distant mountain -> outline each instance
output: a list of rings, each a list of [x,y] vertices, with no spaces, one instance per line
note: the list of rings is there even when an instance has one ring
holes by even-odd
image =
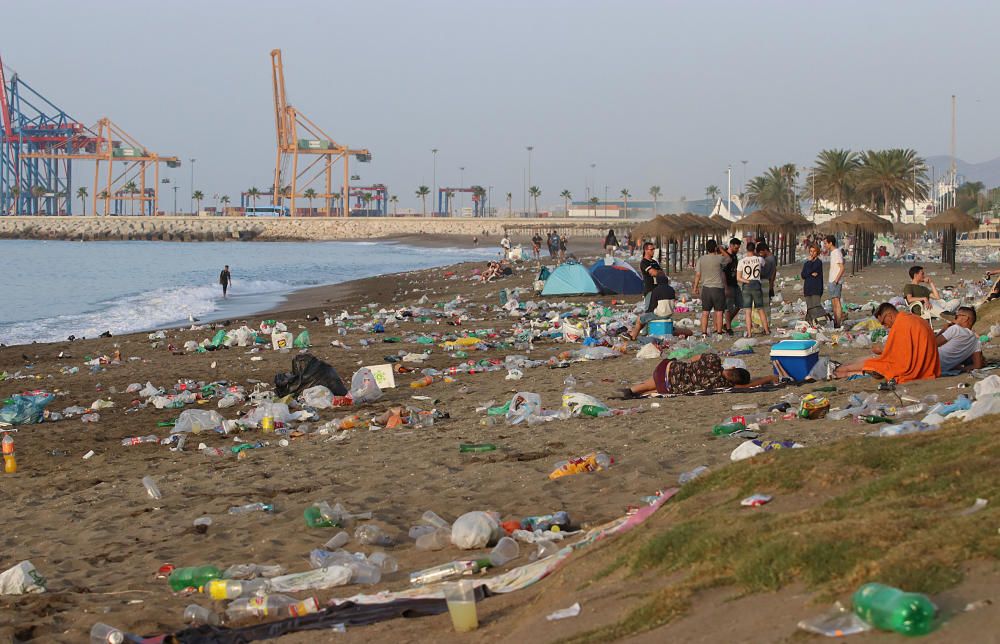
[[[1000,157],[980,163],[968,163],[960,159],[956,159],[957,172],[959,176],[959,181],[981,181],[987,189],[1000,186]],[[950,171],[951,161],[949,156],[942,155],[929,157],[925,160],[929,167],[934,167],[938,179],[944,176]]]

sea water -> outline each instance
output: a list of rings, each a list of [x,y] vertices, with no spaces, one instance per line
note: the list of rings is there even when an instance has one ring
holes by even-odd
[[[414,247],[383,242],[190,242],[105,241],[97,242],[0,240],[0,265],[3,269],[0,285],[0,343],[8,345],[65,340],[69,336],[94,337],[108,330],[115,335],[187,323],[191,318],[206,321],[247,315],[279,305],[287,293],[305,287],[337,283],[377,275],[497,257],[495,248],[459,249]],[[228,298],[223,300],[217,276],[228,263],[233,279]]]

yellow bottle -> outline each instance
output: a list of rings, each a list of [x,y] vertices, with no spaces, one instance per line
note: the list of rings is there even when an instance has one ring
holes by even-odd
[[[9,434],[5,434],[2,441],[2,451],[4,463],[4,471],[7,473],[16,473],[17,469],[17,465],[15,455],[14,442],[12,438]]]

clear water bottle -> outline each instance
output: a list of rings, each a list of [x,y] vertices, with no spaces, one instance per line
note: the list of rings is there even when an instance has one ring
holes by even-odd
[[[127,447],[147,443],[158,443],[159,441],[158,437],[154,435],[149,435],[145,436],[139,436],[122,439],[121,444]]]
[[[219,616],[211,610],[196,604],[191,604],[186,607],[183,614],[183,618],[186,623],[194,625],[205,624],[214,625],[218,625],[220,622]]]
[[[202,590],[214,600],[228,600],[255,595],[261,595],[267,592],[269,582],[265,579],[241,580],[219,579],[210,580]]]
[[[155,481],[152,477],[147,475],[142,479],[142,483],[149,497],[156,500],[162,499],[162,494]]]
[[[231,620],[239,620],[250,617],[261,617],[276,618],[300,616],[318,612],[320,606],[314,597],[303,600],[299,600],[282,594],[273,594],[264,596],[240,598],[233,601],[226,610],[227,617]]]
[[[273,504],[269,504],[259,502],[255,503],[247,504],[240,506],[233,506],[228,509],[228,513],[232,515],[256,512],[273,512],[274,508]]]

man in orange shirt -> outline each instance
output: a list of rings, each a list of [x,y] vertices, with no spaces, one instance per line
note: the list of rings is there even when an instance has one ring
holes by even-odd
[[[874,356],[839,366],[835,373],[835,377],[841,378],[863,373],[867,373],[900,383],[916,380],[937,378],[942,373],[934,333],[928,322],[913,314],[899,311],[890,303],[882,303],[876,311],[875,316],[879,323],[890,329],[884,346],[882,349],[873,348]]]

